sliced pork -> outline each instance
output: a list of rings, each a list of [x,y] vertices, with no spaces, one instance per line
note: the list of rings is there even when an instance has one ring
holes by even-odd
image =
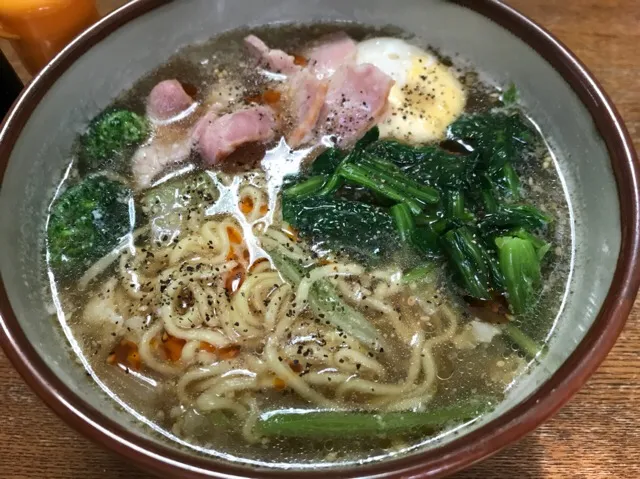
[[[144,189],[149,187],[153,184],[153,180],[159,177],[162,172],[168,168],[184,161],[189,157],[192,146],[192,140],[188,137],[178,139],[158,137],[153,139],[150,144],[140,147],[133,156],[132,163],[133,161],[132,170],[136,184],[139,189]]]
[[[165,122],[179,118],[194,106],[194,101],[185,91],[179,81],[173,79],[163,81],[157,84],[152,90],[147,99],[147,115],[152,121],[159,122]]]
[[[207,165],[215,165],[242,145],[257,142],[268,142],[274,138],[276,126],[276,120],[273,110],[264,106],[256,106],[217,117],[210,116],[196,126],[194,137],[197,148]]]
[[[305,69],[295,75],[290,81],[289,99],[290,102],[291,114],[295,122],[295,127],[287,139],[288,144],[291,148],[295,148],[310,141],[314,135],[314,129],[321,111],[324,105],[329,83],[327,80],[320,80],[313,74]]]
[[[317,44],[308,50],[305,55],[308,59],[308,67],[314,71],[320,78],[325,78],[334,74],[341,66],[355,63],[357,51],[357,43],[344,32],[331,34],[320,39]]]
[[[329,87],[324,106],[320,114],[318,126],[326,134],[334,136],[340,146],[347,146],[357,139],[376,123],[385,112],[389,93],[394,83],[393,79],[372,64],[362,64],[360,65],[347,65],[340,67],[330,79]]]
[[[296,65],[294,57],[281,50],[275,49],[271,49],[259,38],[254,35],[250,35],[245,38],[245,43],[254,56],[262,61],[267,69],[275,73],[280,73],[285,75],[289,75],[298,72],[301,66]]]

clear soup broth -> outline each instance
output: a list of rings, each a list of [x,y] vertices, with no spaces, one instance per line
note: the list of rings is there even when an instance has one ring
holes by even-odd
[[[567,281],[571,244],[569,211],[552,150],[518,100],[517,85],[496,85],[458,57],[445,57],[398,30],[343,24],[269,27],[225,33],[204,44],[186,47],[116,100],[80,133],[64,176],[50,205],[46,236],[46,261],[60,321],[68,324],[71,342],[91,375],[113,396],[173,441],[230,460],[271,465],[333,465],[374,460],[415,450],[474,422],[495,407],[541,358],[558,316]]]

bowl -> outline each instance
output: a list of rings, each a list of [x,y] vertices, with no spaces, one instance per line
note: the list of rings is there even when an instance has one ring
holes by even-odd
[[[7,355],[27,382],[53,410],[85,435],[163,477],[197,478],[218,477],[326,477],[330,471],[320,468],[303,471],[249,467],[206,456],[163,439],[153,428],[142,425],[143,418],[118,405],[91,382],[70,351],[66,340],[52,316],[43,277],[41,240],[47,205],[56,179],[60,177],[76,133],[113,98],[184,45],[203,41],[219,32],[243,25],[324,20],[355,21],[381,26],[393,24],[415,34],[446,53],[459,53],[500,84],[517,83],[526,110],[551,140],[570,200],[573,243],[570,279],[549,350],[530,375],[509,393],[508,399],[491,414],[455,435],[450,435],[428,449],[389,460],[330,470],[331,477],[441,477],[481,460],[525,435],[553,414],[583,385],[612,347],[625,322],[640,284],[640,229],[638,176],[640,172],[629,136],[614,106],[588,71],[556,38],[522,15],[497,0],[349,0],[262,0],[258,9],[254,0],[215,1],[203,0],[138,0],[111,14],[77,38],[46,67],[25,90],[5,120],[0,133],[0,275],[1,343]]]

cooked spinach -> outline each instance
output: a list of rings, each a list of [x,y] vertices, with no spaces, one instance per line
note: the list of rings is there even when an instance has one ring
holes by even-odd
[[[285,196],[283,200],[283,219],[293,225],[301,234],[309,236],[315,241],[331,248],[348,252],[358,256],[370,259],[387,254],[397,246],[397,238],[392,217],[382,208],[364,203],[328,197],[318,196],[309,197],[299,200],[289,199]]]
[[[536,137],[534,130],[526,122],[519,113],[508,114],[503,112],[463,116],[451,125],[449,129],[449,134],[452,139],[468,144],[478,153],[478,168],[494,172],[501,170],[509,162],[519,162],[529,148],[533,147]]]
[[[377,128],[372,129],[349,152],[331,148],[322,153],[301,176],[290,181],[283,193],[283,218],[315,242],[369,261],[405,248],[429,261],[445,258],[454,277],[467,296],[486,299],[505,294],[514,312],[523,312],[535,298],[540,286],[538,279],[540,263],[552,245],[535,235],[546,230],[553,218],[534,206],[522,202],[522,186],[516,169],[530,149],[536,146],[536,132],[514,108],[508,110],[463,116],[450,126],[449,138],[467,148],[455,153],[435,145],[413,146],[390,140],[380,140]],[[509,89],[502,100],[511,105],[517,101],[516,89]],[[524,285],[516,281],[516,272],[532,280]],[[518,251],[517,259],[508,255]]]
[[[436,146],[429,145],[416,147],[389,140],[380,140],[370,145],[367,149],[367,154],[396,165],[413,180],[429,185],[458,188],[469,183],[477,158],[472,154],[454,154]]]
[[[477,236],[467,226],[448,231],[442,238],[443,247],[447,254],[450,265],[460,283],[471,296],[481,299],[491,299],[492,279],[489,259],[487,253],[479,243]]]
[[[552,221],[551,217],[532,205],[509,205],[503,204],[498,207],[496,211],[488,213],[479,223],[480,228],[486,231],[496,230],[502,228],[513,228],[520,227],[525,229],[531,231],[546,227]]]
[[[495,238],[495,242],[498,248],[500,269],[504,278],[506,289],[508,293],[508,300],[515,314],[525,313],[534,303],[541,285],[541,269],[540,260],[533,242],[524,238],[507,236]]]

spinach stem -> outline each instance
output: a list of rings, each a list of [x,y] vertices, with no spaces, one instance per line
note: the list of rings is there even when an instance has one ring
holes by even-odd
[[[261,435],[270,436],[317,439],[374,436],[384,434],[397,434],[409,431],[434,430],[441,428],[452,422],[460,422],[473,419],[486,412],[497,402],[494,398],[477,398],[450,405],[432,408],[424,412],[407,411],[403,412],[374,413],[357,411],[307,410],[288,410],[263,413],[256,424],[256,432]]]
[[[422,211],[421,206],[411,197],[399,191],[392,186],[372,178],[368,171],[362,167],[352,164],[344,164],[339,168],[339,173],[344,179],[366,187],[383,195],[393,200],[406,203],[413,213],[417,214]]]
[[[543,349],[540,345],[523,332],[515,325],[511,323],[507,323],[504,327],[505,332],[514,343],[531,359],[535,358]]]
[[[290,187],[286,189],[283,193],[293,198],[300,198],[304,197],[309,196],[319,191],[323,186],[327,180],[326,176],[321,175],[317,175],[319,176],[314,176],[302,182]]]
[[[394,219],[396,227],[403,242],[409,241],[413,232],[415,229],[415,222],[409,206],[404,203],[400,203],[393,206],[390,210],[391,215]]]

